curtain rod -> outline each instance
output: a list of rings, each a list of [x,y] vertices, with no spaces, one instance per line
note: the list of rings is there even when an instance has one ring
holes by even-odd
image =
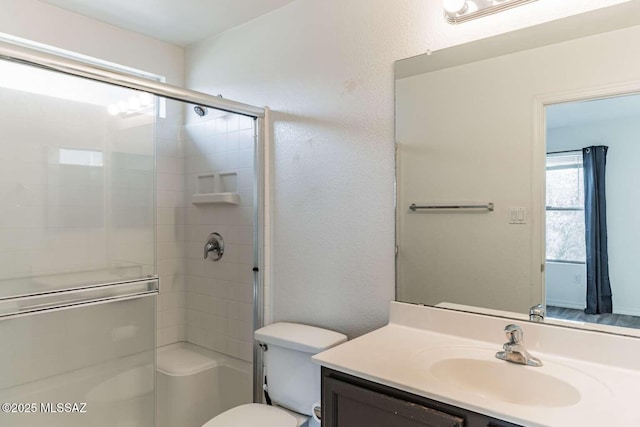
[[[562,151],[548,152],[545,154],[555,154],[572,153],[578,153],[582,152],[582,149],[577,149],[573,150],[568,150]]]

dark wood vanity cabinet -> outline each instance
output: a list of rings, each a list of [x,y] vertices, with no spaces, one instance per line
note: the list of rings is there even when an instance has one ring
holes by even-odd
[[[322,367],[322,427],[519,427],[514,424],[469,411],[355,377]]]

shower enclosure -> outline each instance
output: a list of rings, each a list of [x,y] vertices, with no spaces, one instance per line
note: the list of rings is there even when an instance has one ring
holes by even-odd
[[[5,42],[0,42],[0,341],[0,426],[154,426],[155,410],[156,315],[162,265],[157,256],[156,209],[156,146],[184,122],[182,113],[194,105],[235,114],[250,121],[254,148],[252,194],[242,195],[251,198],[253,234],[252,273],[253,330],[262,325],[262,203],[263,109],[195,92]],[[217,174],[196,173],[186,191],[205,194],[222,193],[220,185],[232,186],[234,179]],[[255,396],[259,396],[261,369],[260,351],[253,350]]]

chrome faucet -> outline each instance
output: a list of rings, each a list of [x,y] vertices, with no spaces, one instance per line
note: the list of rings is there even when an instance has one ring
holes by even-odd
[[[523,332],[520,326],[513,324],[509,324],[504,331],[509,341],[503,345],[504,351],[500,351],[495,354],[496,358],[510,362],[525,365],[536,367],[542,366],[542,362],[529,354],[523,345]]]
[[[538,304],[530,308],[529,313],[529,320],[535,322],[541,322],[544,320],[545,314],[545,310],[542,304]]]

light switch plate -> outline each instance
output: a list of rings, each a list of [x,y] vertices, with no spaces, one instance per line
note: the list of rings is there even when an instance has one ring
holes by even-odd
[[[527,224],[527,212],[526,208],[522,207],[511,207],[509,211],[509,224]]]

